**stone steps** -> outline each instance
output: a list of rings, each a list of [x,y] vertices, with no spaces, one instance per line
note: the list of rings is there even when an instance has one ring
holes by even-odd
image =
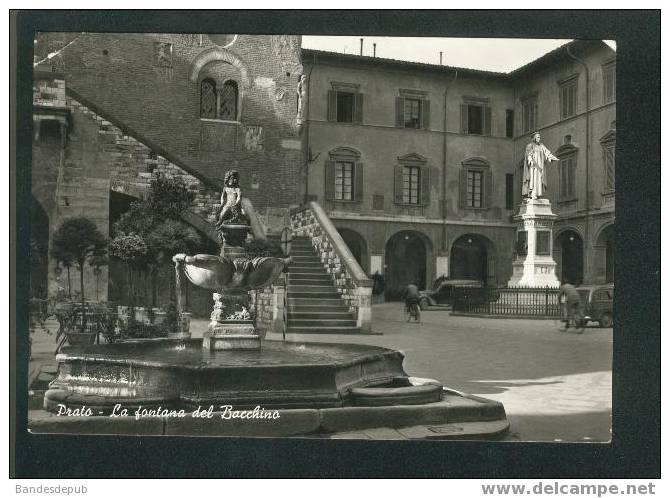
[[[340,295],[334,287],[331,292],[313,292],[309,291],[305,292],[288,292],[289,299],[294,298],[317,299],[323,299],[325,300],[334,299],[338,300],[341,299]]]
[[[288,321],[289,331],[295,327],[301,328],[302,327],[315,327],[319,328],[328,327],[356,327],[356,321],[350,317],[349,319],[335,319],[329,320],[321,318],[317,319],[293,318],[289,318]]]
[[[306,274],[303,276],[293,277],[289,277],[289,285],[328,285],[332,284],[332,277],[324,275],[325,276],[317,275]]]
[[[288,314],[287,333],[357,333],[361,330],[356,325],[356,319],[350,311],[334,283],[332,276],[328,273],[315,250],[309,237],[294,237],[291,252],[292,261],[288,268],[288,275],[287,298]]]
[[[343,309],[339,309],[335,311],[320,311],[316,312],[304,311],[289,311],[288,316],[289,320],[294,319],[313,319],[336,320],[352,320],[351,314],[345,308]]]
[[[333,287],[332,283],[328,284],[297,284],[290,281],[287,290],[292,293],[328,293],[337,292]]]
[[[345,304],[340,300],[324,300],[320,302],[322,300],[316,300],[294,299],[288,303],[288,312],[302,313],[333,312],[344,312],[349,313],[349,311]],[[316,304],[310,304],[310,301],[316,301]]]

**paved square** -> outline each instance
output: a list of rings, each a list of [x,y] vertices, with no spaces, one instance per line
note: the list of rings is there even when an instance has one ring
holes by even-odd
[[[409,375],[437,379],[450,388],[500,401],[504,404],[511,426],[507,440],[530,441],[571,441],[580,442],[609,441],[611,421],[612,347],[612,330],[590,326],[580,335],[562,332],[553,320],[492,319],[452,316],[445,310],[431,310],[422,312],[422,324],[404,322],[401,303],[393,302],[373,306],[373,330],[383,335],[288,334],[287,340],[301,342],[361,343],[397,348],[405,353],[405,370]],[[53,351],[55,347],[54,336],[40,331],[33,336],[33,358],[29,369],[34,376],[39,365],[56,365]],[[191,330],[194,337],[201,337],[207,326],[208,320],[193,320]],[[268,339],[281,340],[281,334],[268,334]],[[49,328],[54,330],[58,326],[54,321]]]

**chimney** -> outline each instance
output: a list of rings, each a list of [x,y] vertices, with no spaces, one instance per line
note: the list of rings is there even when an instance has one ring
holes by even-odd
[[[373,43],[373,57],[376,57],[376,43]]]
[[[363,53],[363,38],[360,38],[360,54],[362,57]]]

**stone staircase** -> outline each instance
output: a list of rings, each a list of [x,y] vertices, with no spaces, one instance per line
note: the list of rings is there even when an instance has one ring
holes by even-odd
[[[294,237],[291,252],[292,261],[289,267],[287,293],[288,314],[287,333],[360,333],[355,317],[349,310],[333,282],[332,276],[325,269],[319,257],[313,247],[309,237]]]

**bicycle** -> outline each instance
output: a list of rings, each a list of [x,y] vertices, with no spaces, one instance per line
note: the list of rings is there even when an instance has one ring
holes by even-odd
[[[413,318],[417,323],[421,323],[421,311],[418,302],[413,302],[406,305],[404,311],[405,317],[407,322],[410,322]]]
[[[566,333],[571,327],[576,334],[582,334],[587,323],[584,316],[583,310],[579,306],[570,311],[566,308],[566,304],[562,304],[562,316],[560,330]]]

